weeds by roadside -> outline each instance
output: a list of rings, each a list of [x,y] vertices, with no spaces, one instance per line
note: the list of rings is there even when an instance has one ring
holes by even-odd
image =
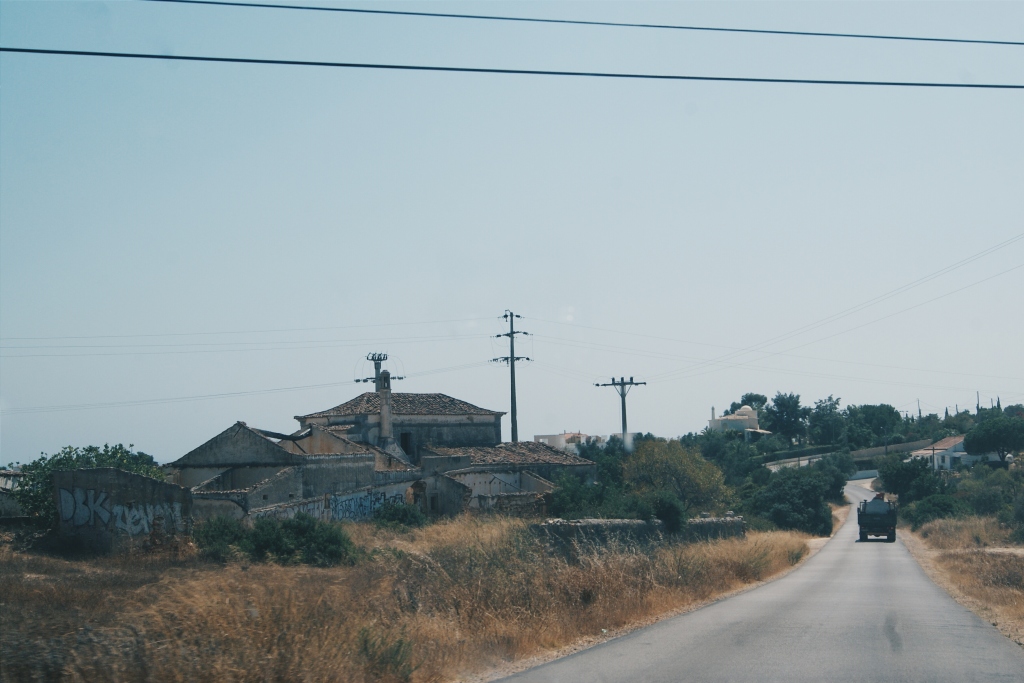
[[[372,524],[349,524],[344,527],[363,554],[356,565],[325,568],[301,565],[153,561],[152,565],[116,558],[75,561],[5,551],[0,558],[1,656],[4,680],[210,680],[437,681],[560,646],[690,604],[767,577],[796,563],[806,552],[805,536],[791,532],[753,533],[746,538],[685,545],[672,543],[653,549],[627,545],[588,548],[571,562],[547,551],[518,519],[464,517],[424,527],[380,528]]]

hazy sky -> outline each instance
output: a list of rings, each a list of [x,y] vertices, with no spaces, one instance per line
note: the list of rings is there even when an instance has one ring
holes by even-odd
[[[615,374],[650,382],[629,394],[630,429],[671,436],[695,430],[745,392],[798,392],[806,404],[831,394],[853,404],[887,402],[902,410],[936,412],[1001,398],[1004,405],[1024,401],[1024,238],[1024,206],[1024,91],[1002,91],[638,81],[144,61],[3,53],[0,61],[0,462],[24,461],[69,444],[132,443],[163,461],[175,459],[239,420],[280,432],[297,428],[292,416],[332,407],[366,390],[367,352],[389,352],[398,391],[443,392],[490,409],[509,410],[508,370],[486,360],[508,353],[500,316],[507,307],[524,316],[517,352],[536,360],[517,367],[520,438],[572,429],[604,435],[620,429],[615,391],[591,386]],[[1024,47],[687,32],[120,2],[2,2],[0,8],[2,46],[405,64],[734,76],[1024,83]],[[1024,3],[479,3],[379,3],[373,7],[733,27],[1024,40]]]

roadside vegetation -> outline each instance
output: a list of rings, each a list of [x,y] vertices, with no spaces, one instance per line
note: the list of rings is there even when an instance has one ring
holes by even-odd
[[[257,563],[245,552],[234,553],[226,563],[203,558],[201,549],[188,545],[131,555],[74,559],[17,550],[9,542],[0,547],[0,676],[5,680],[209,680],[438,681],[539,654],[692,605],[779,572],[798,562],[806,552],[805,536],[789,532],[753,533],[746,538],[691,544],[671,542],[656,546],[624,544],[583,548],[569,555],[552,551],[531,533],[526,522],[498,517],[461,517],[428,525],[366,523],[335,525],[352,544],[349,559],[326,568],[302,562],[302,550],[271,551]],[[227,545],[243,549],[242,538]]]

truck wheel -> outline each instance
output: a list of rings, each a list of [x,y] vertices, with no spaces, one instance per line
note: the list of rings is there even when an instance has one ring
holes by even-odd
[[[868,539],[868,535],[866,531],[862,530],[860,532],[860,541],[865,543]]]
[[[889,532],[886,539],[888,543],[894,543],[896,539],[896,536],[894,531],[890,531],[892,532]]]

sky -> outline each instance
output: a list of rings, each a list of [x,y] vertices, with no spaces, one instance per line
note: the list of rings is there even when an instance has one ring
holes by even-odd
[[[594,387],[615,375],[648,382],[628,394],[629,429],[670,437],[698,430],[744,393],[796,392],[807,405],[832,394],[846,404],[888,403],[910,413],[1024,402],[1024,91],[635,80],[157,61],[2,53],[0,65],[0,463],[25,462],[68,445],[132,444],[163,462],[174,460],[237,422],[285,433],[298,428],[293,416],[337,406],[373,386],[353,382],[373,374],[366,353],[387,352],[397,391],[445,393],[489,409],[509,410],[509,370],[489,359],[508,355],[506,309],[519,315],[517,377],[520,439],[570,430],[603,435],[619,431],[619,400],[613,389]],[[12,47],[372,63],[747,77],[1024,84],[1024,47],[522,23],[139,2],[0,2],[0,45]],[[374,8],[725,27],[1024,41],[1024,3],[635,2],[376,2]]]

